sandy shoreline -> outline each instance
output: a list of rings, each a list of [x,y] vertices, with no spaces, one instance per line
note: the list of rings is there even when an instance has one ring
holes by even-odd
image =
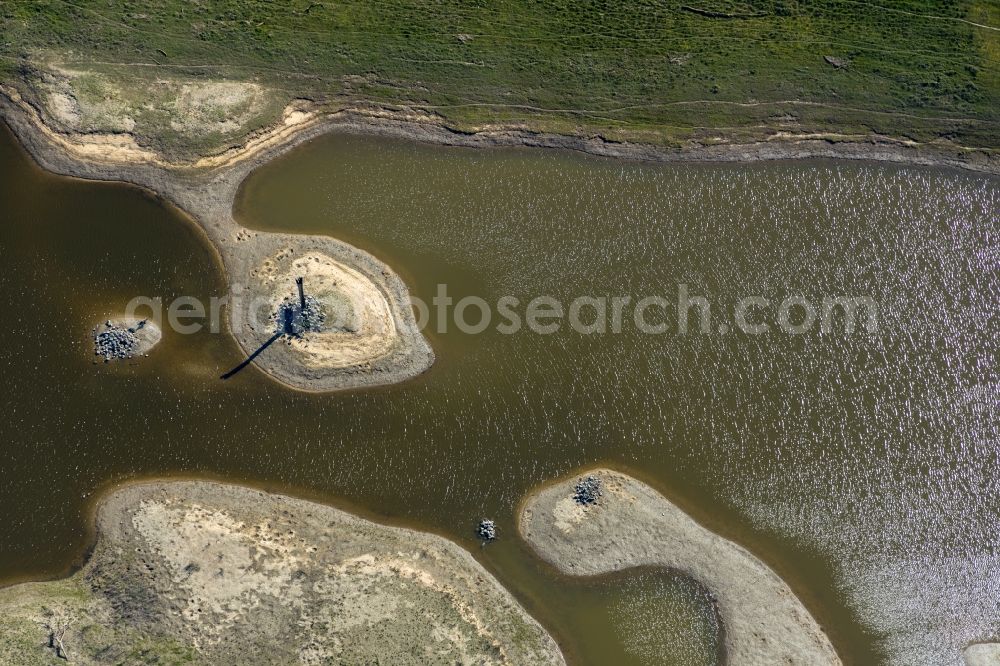
[[[313,123],[288,136],[279,132],[276,140],[259,140],[248,157],[214,168],[173,168],[149,161],[124,162],[85,157],[86,151],[68,151],[66,138],[40,123],[39,112],[15,95],[0,94],[0,113],[30,155],[42,168],[57,174],[93,180],[120,181],[147,188],[188,214],[204,231],[223,262],[230,293],[229,322],[231,332],[246,355],[254,351],[275,332],[262,326],[260,314],[253,311],[255,302],[273,300],[275,287],[262,279],[266,262],[277,256],[296,257],[311,253],[348,269],[356,278],[353,289],[339,295],[341,299],[384,302],[386,308],[375,311],[383,320],[371,322],[367,329],[385,332],[379,341],[369,337],[365,342],[372,353],[355,355],[343,366],[335,358],[324,364],[290,345],[274,345],[254,361],[266,374],[290,387],[307,391],[328,391],[398,383],[428,370],[435,357],[429,344],[417,328],[405,283],[387,266],[366,252],[330,237],[250,231],[237,224],[231,212],[240,184],[253,169],[324,130]],[[294,280],[289,272],[286,295],[295,295]],[[236,307],[237,299],[247,307]]]
[[[992,159],[982,152],[911,145],[900,142],[852,142],[783,136],[775,140],[742,145],[726,144],[671,150],[644,144],[607,141],[601,137],[557,135],[501,127],[468,134],[448,129],[433,116],[371,108],[324,111],[304,100],[293,102],[270,128],[249,134],[244,143],[191,161],[172,160],[145,147],[134,135],[68,132],[12,87],[0,85],[0,114],[36,162],[53,173],[80,178],[131,183],[150,190],[188,214],[205,231],[224,265],[231,296],[239,292],[248,300],[273,297],[273,285],[262,284],[259,278],[268,260],[277,255],[310,252],[355,271],[367,285],[335,296],[335,301],[350,300],[366,311],[371,295],[387,304],[387,310],[363,327],[370,334],[363,340],[346,340],[347,354],[315,352],[335,347],[332,336],[309,345],[274,345],[254,361],[266,374],[292,388],[308,391],[327,391],[397,383],[426,371],[434,362],[433,350],[416,326],[406,285],[391,269],[367,253],[330,237],[258,232],[245,229],[233,219],[232,208],[241,183],[251,171],[304,142],[332,131],[407,139],[435,144],[481,148],[512,146],[556,148],[611,158],[657,162],[746,162],[783,159],[834,158],[957,168],[992,174],[1000,174],[1000,159]],[[248,356],[274,333],[230,307],[229,329]],[[373,338],[372,331],[382,331],[383,339]],[[286,295],[295,293],[291,284]]]
[[[582,474],[545,486],[527,496],[517,521],[520,533],[538,555],[566,575],[593,576],[637,567],[658,566],[682,572],[706,587],[714,597],[722,622],[727,663],[734,666],[787,663],[838,666],[841,662],[826,635],[788,586],[771,569],[745,549],[704,528],[660,494],[639,481],[613,470],[601,469],[585,472],[600,479],[602,494],[596,503],[585,507],[573,499],[574,487]]]
[[[440,536],[375,523],[326,505],[207,480],[133,483],[113,490],[100,499],[95,517],[97,542],[84,567],[68,579],[0,588],[0,661],[12,664],[47,664],[58,655],[45,636],[56,632],[72,663],[117,663],[137,650],[168,662],[199,663],[399,663],[564,664],[556,643],[467,551]]]

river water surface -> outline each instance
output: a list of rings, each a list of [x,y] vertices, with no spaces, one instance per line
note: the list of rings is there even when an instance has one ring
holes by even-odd
[[[666,572],[576,583],[553,574],[516,539],[516,503],[533,485],[595,463],[610,463],[651,483],[708,526],[752,549],[790,582],[850,662],[959,663],[955,645],[992,636],[1000,622],[996,525],[1000,503],[998,340],[1000,336],[1000,181],[957,172],[836,162],[665,166],[630,164],[550,151],[479,151],[330,135],[299,148],[249,177],[237,208],[240,221],[253,228],[329,234],[363,247],[393,266],[428,304],[443,283],[454,299],[553,296],[567,303],[577,296],[677,297],[679,284],[713,304],[710,333],[647,335],[626,324],[621,333],[521,333],[427,331],[439,359],[429,373],[398,387],[313,396],[286,390],[252,369],[223,384],[216,377],[240,359],[233,341],[225,334],[165,335],[164,344],[139,366],[95,366],[87,352],[89,327],[137,295],[206,297],[224,291],[217,260],[196,228],[133,188],[59,179],[37,171],[6,134],[0,143],[1,293],[8,306],[0,357],[4,373],[3,482],[0,486],[0,573],[13,577],[55,575],[82,553],[89,500],[103,486],[123,479],[162,474],[208,475],[335,501],[376,517],[436,531],[468,547],[553,632],[576,663],[712,663],[719,649],[714,616],[701,588]],[[733,329],[732,305],[737,299],[846,296],[869,297],[878,307],[876,330],[787,333],[778,328],[756,336]],[[483,515],[497,519],[501,539],[481,549],[472,529]],[[774,308],[759,308],[754,320],[776,322]]]

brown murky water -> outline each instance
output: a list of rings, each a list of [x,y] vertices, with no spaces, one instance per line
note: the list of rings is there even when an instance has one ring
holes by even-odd
[[[431,372],[399,387],[322,396],[288,392],[251,369],[224,384],[215,378],[239,358],[228,336],[168,334],[153,358],[137,367],[93,366],[86,352],[88,327],[135,295],[210,295],[222,289],[211,252],[195,230],[134,189],[53,179],[28,166],[8,137],[0,145],[1,247],[6,264],[0,291],[10,308],[0,361],[5,406],[0,571],[11,576],[51,575],[81,551],[88,493],[119,479],[167,473],[212,475],[349,503],[387,518],[444,533],[474,551],[561,640],[578,663],[707,663],[717,648],[710,610],[688,582],[659,572],[612,581],[574,582],[553,575],[514,538],[514,511],[525,489],[596,461],[612,463],[655,485],[709,526],[751,548],[788,579],[831,633],[846,659],[865,664],[908,651],[937,664],[954,660],[942,645],[987,637],[999,619],[996,567],[998,498],[1000,233],[998,181],[956,172],[841,163],[687,166],[633,165],[545,151],[468,151],[331,135],[302,147],[250,177],[239,208],[242,221],[256,228],[328,233],[368,249],[400,271],[416,295],[430,301],[441,283],[454,299],[593,295],[676,298],[679,283],[713,303],[711,334],[578,333],[565,328],[553,334],[428,332],[439,358]],[[722,333],[736,299],[760,295],[777,303],[787,296],[870,296],[879,307],[878,332]],[[481,550],[471,530],[482,515],[497,519],[502,539]],[[679,654],[656,636],[689,636]],[[773,322],[774,308],[762,308],[756,318]]]

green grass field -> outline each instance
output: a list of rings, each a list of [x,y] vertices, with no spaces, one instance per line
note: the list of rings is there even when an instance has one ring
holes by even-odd
[[[598,132],[671,144],[691,139],[755,138],[774,130],[856,134],[877,133],[923,141],[941,138],[972,147],[1000,148],[1000,3],[995,0],[880,0],[881,5],[853,0],[675,0],[436,1],[296,0],[287,3],[252,0],[148,0],[141,2],[69,0],[10,0],[0,4],[0,51],[6,76],[16,76],[18,60],[53,51],[74,64],[130,63],[123,71],[140,79],[151,72],[257,80],[295,96],[418,106],[439,114],[456,127],[470,127],[487,123],[524,123],[539,129]],[[824,55],[845,61],[844,68],[828,64]]]

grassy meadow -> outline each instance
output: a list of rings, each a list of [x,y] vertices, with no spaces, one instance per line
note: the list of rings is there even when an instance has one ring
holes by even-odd
[[[563,132],[593,132],[672,145],[691,140],[754,139],[776,131],[854,135],[875,133],[918,141],[945,140],[971,147],[1000,148],[1000,4],[995,0],[879,0],[878,4],[853,0],[497,0],[338,0],[275,2],[252,0],[145,0],[141,2],[102,0],[9,0],[0,4],[0,56],[5,77],[16,77],[22,64],[49,53],[77,67],[110,68],[136,80],[159,75],[254,80],[294,97],[420,107],[463,129],[501,122]]]

